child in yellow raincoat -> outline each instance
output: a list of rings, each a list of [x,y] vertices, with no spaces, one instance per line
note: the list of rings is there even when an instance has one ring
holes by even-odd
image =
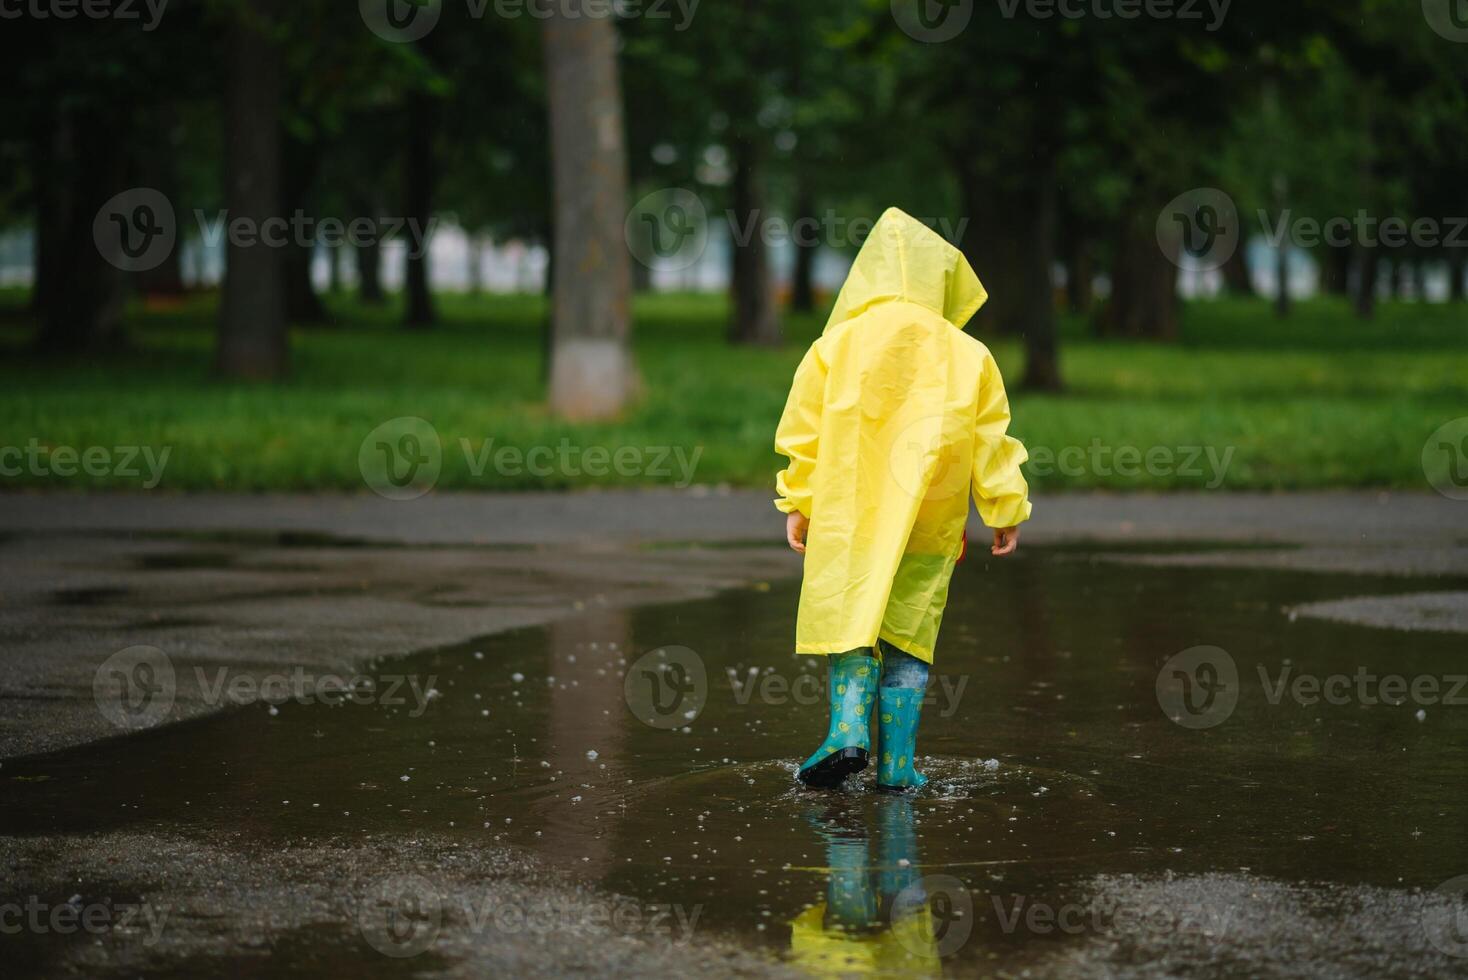
[[[787,514],[787,538],[805,564],[796,635],[796,652],[829,656],[831,720],[827,739],[798,771],[802,783],[829,788],[866,767],[871,747],[869,713],[875,697],[879,710],[878,789],[900,790],[927,782],[911,765],[917,724],[952,571],[961,549],[970,491],[984,523],[994,530],[993,556],[1011,555],[1017,546],[1019,524],[1030,516],[1027,486],[1019,467],[1028,456],[1020,443],[1005,434],[1011,416],[1002,380],[990,351],[961,329],[988,296],[963,254],[920,222],[896,208],[885,211],[861,249],[822,334],[798,366],[776,437],[776,449],[791,462],[777,477],[777,507]]]

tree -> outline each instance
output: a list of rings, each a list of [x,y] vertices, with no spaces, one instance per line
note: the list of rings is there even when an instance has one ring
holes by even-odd
[[[274,35],[279,0],[258,0],[251,8],[238,10],[230,27],[228,46],[228,78],[225,110],[226,198],[232,220],[252,222],[257,228],[276,214],[280,201],[280,120],[285,56]],[[232,239],[227,248],[225,277],[220,306],[216,369],[227,378],[259,380],[282,377],[289,363],[282,265],[274,249]]]
[[[430,277],[430,224],[433,214],[435,171],[436,100],[428,93],[414,92],[408,100],[407,136],[404,146],[405,215],[408,219],[406,274],[407,300],[404,324],[410,329],[422,329],[432,326],[437,319],[432,300]]]
[[[171,205],[174,191],[166,171],[172,171],[172,110],[181,98],[176,80],[181,71],[207,90],[213,78],[211,60],[197,49],[199,9],[190,5],[171,18],[170,30],[149,34],[121,18],[11,16],[0,34],[0,83],[7,95],[6,133],[0,135],[0,159],[17,164],[18,174],[7,173],[3,195],[7,217],[25,209],[35,230],[35,271],[31,305],[37,319],[36,347],[49,353],[89,354],[126,345],[123,306],[129,286],[146,278],[164,279],[177,254],[165,251],[154,265],[123,271],[125,249],[142,243],[135,221],[148,221],[147,241],[158,241],[152,230],[168,223],[160,213],[128,207],[121,193],[144,186],[156,189]],[[120,201],[127,213],[102,214],[103,206]]]
[[[621,412],[631,397],[635,386],[635,370],[627,344],[630,327],[630,273],[622,229],[626,211],[627,174],[615,26],[606,16],[595,16],[594,0],[564,0],[542,24],[551,143],[554,232],[557,254],[553,272],[549,398],[552,411],[571,419],[606,418]]]

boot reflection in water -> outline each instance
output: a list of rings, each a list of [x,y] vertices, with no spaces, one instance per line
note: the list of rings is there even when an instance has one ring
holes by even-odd
[[[810,820],[825,845],[828,875],[826,899],[792,919],[792,956],[797,966],[816,976],[880,975],[937,976],[942,974],[931,918],[922,890],[913,813],[908,799],[875,799],[876,815],[832,807]],[[880,862],[872,866],[866,823],[877,824]]]

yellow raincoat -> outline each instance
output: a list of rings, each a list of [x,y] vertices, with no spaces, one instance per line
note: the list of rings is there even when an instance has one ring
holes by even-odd
[[[797,653],[834,654],[874,645],[878,637],[930,664],[967,516],[969,488],[985,525],[1003,529],[1030,517],[1028,489],[1019,466],[1028,457],[1021,443],[1005,434],[1011,417],[1001,375],[987,347],[960,330],[988,296],[963,254],[922,223],[896,208],[886,210],[861,248],[823,332],[799,365],[776,436],[776,450],[791,461],[777,477],[777,508],[786,513],[796,509],[810,519],[796,638]]]

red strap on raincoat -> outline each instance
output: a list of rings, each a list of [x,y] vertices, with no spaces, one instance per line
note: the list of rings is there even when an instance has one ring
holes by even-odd
[[[967,547],[967,541],[966,528],[962,533],[960,551],[956,560],[956,563],[962,563],[966,557]]]

